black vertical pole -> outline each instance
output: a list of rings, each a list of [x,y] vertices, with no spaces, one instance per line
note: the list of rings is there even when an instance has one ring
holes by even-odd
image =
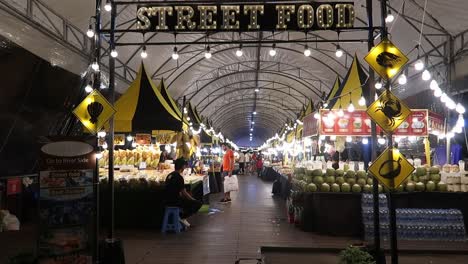
[[[390,227],[390,240],[391,262],[393,264],[398,264],[398,254],[397,235],[396,214],[396,210],[394,206],[393,200],[392,189],[396,187],[393,180],[391,188],[388,192],[387,195],[389,215]],[[388,38],[388,33],[387,31],[385,19],[387,15],[387,0],[381,0],[381,23],[382,27],[381,38],[384,40]],[[393,133],[388,133],[387,137],[388,143],[388,147],[393,149]],[[390,80],[386,80],[385,89],[390,92]],[[389,158],[393,160],[393,151],[391,151],[389,157]],[[392,170],[394,169],[390,168]]]
[[[373,175],[373,202],[374,238],[374,251],[375,249],[374,257],[377,264],[381,264],[381,260],[384,256],[381,251],[381,247],[380,243],[381,239],[380,234],[380,224],[379,201],[379,192],[378,187],[379,183],[376,177]],[[374,46],[373,13],[373,0],[368,0],[366,1],[368,20],[368,25],[369,29],[368,36],[368,48],[369,52]],[[368,92],[369,91],[366,101],[368,105],[374,101],[375,93],[374,81],[375,77],[374,72],[369,66]],[[376,149],[377,145],[377,137],[376,126],[375,122],[371,122],[371,160],[374,161],[377,157],[377,153]]]

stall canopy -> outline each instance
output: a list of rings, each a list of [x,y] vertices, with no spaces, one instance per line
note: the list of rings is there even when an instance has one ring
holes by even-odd
[[[197,112],[196,108],[194,108],[190,102],[186,104],[187,114],[189,118],[190,116],[190,122],[192,122],[192,127],[196,130],[200,130],[200,135],[199,133],[201,143],[206,144],[211,144],[212,142],[212,137],[208,134],[206,132],[202,127],[201,129],[201,125],[203,121]]]
[[[178,117],[182,118],[182,113],[179,107],[171,95],[170,95],[164,82],[162,79],[158,87],[158,90],[161,94],[164,99],[175,113],[176,113]]]
[[[135,79],[125,93],[119,99],[115,105],[117,112],[115,116],[115,132],[152,133],[157,133],[157,131],[182,131],[182,123],[179,115],[164,98],[160,91],[149,78],[147,73],[142,63]]]
[[[338,77],[334,86],[331,91],[329,95],[329,109],[334,109],[345,108],[352,102],[356,110],[364,110],[368,107],[359,105],[359,100],[362,96],[367,97],[367,91],[369,90],[364,87],[366,85],[368,76],[364,71],[356,56],[355,56],[352,63],[350,68],[340,85]],[[340,88],[336,89],[337,85]]]

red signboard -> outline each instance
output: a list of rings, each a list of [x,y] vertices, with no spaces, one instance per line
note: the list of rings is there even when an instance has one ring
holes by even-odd
[[[305,137],[313,136],[318,134],[318,120],[315,118],[313,113],[308,115],[303,118],[303,127],[302,136]]]
[[[348,136],[369,136],[371,133],[371,120],[365,111],[366,110],[357,110],[351,113],[344,111],[344,115],[340,118],[337,110],[321,110],[320,129],[320,134],[323,135]],[[406,120],[400,126],[395,132],[395,135],[404,136],[428,136],[428,110],[412,110],[412,112]],[[383,130],[379,127],[377,127],[377,133],[379,134]]]
[[[442,115],[433,112],[429,112],[429,132],[433,134],[443,134],[445,131],[444,119]]]
[[[7,195],[14,195],[20,193],[22,188],[21,189],[22,185],[21,180],[20,178],[16,178],[14,179],[8,179],[7,184]]]

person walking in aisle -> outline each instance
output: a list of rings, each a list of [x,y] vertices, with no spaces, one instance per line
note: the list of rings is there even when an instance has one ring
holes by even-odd
[[[251,160],[251,156],[248,150],[247,150],[245,154],[245,159],[244,157],[245,162],[245,166],[244,164],[245,170],[248,172],[246,173],[251,173],[251,168],[250,164]]]
[[[239,156],[238,163],[239,161],[239,174],[245,174],[245,156],[244,152],[240,151]]]
[[[261,173],[263,168],[263,161],[261,153],[258,156],[257,154],[256,162],[257,176],[260,177],[261,177]]]
[[[224,177],[232,177],[232,172],[234,168],[234,164],[235,162],[234,158],[234,154],[229,144],[225,143],[221,146],[223,146],[223,151],[225,152],[223,157],[223,161],[222,168],[223,166],[223,171],[222,175],[224,181]],[[231,202],[230,192],[226,192],[224,194],[224,198],[219,202],[223,203],[227,203]]]
[[[181,174],[188,167],[188,163],[184,158],[180,158],[174,161],[175,167],[175,171],[169,174],[166,179],[165,184],[165,202],[166,206],[170,206],[177,207],[181,208],[180,222],[186,227],[190,227],[190,223],[187,220],[187,218],[196,213],[202,207],[202,203],[194,198],[186,191],[184,179]]]

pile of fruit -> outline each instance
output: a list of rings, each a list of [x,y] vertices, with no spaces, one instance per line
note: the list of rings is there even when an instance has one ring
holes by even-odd
[[[357,193],[364,192],[368,193],[372,192],[373,186],[373,181],[371,176],[364,171],[326,169],[325,171],[320,169],[309,170],[304,168],[294,168],[294,177],[292,181],[293,189],[306,192],[353,192]],[[416,169],[414,173],[402,184],[396,188],[396,192],[433,191],[447,191],[447,184],[441,181],[440,167],[421,167]],[[378,188],[379,192],[383,192],[386,188],[379,184]]]

